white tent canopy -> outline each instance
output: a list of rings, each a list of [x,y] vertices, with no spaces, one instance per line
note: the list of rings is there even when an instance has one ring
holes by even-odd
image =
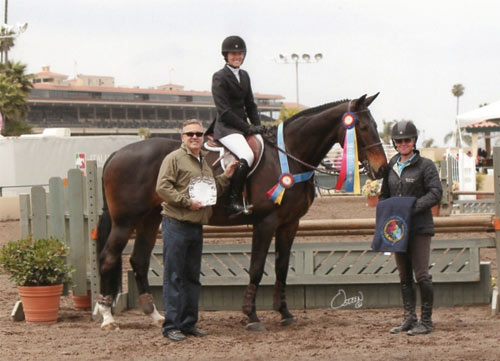
[[[473,123],[486,120],[500,119],[500,100],[490,104],[486,106],[481,107],[474,110],[459,114],[457,118],[458,123],[461,128]]]

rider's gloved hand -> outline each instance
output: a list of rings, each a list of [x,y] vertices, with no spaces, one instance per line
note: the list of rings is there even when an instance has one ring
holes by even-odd
[[[263,134],[265,130],[265,127],[261,125],[255,125],[251,124],[247,130],[246,133],[247,135],[258,134]]]

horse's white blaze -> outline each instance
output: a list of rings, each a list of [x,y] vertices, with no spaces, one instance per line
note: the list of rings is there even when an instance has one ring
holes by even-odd
[[[98,313],[102,316],[103,320],[101,327],[103,329],[109,328],[108,326],[115,324],[115,321],[112,314],[110,306],[107,306],[97,303],[97,307]]]
[[[152,322],[153,325],[161,327],[165,319],[157,310],[155,305],[153,305],[154,309],[152,313],[150,315],[153,321]]]

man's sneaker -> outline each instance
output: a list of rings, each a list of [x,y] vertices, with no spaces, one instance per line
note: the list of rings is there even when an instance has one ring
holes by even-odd
[[[202,331],[195,327],[194,328],[190,330],[185,332],[185,334],[190,335],[192,335],[196,337],[204,337],[208,335],[208,333]]]
[[[177,342],[186,340],[186,337],[180,330],[176,329],[171,329],[164,333],[164,336],[173,341]]]

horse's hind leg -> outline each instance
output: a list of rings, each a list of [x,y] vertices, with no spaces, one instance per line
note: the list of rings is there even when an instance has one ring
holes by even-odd
[[[287,306],[285,290],[291,249],[296,232],[298,228],[299,222],[297,222],[280,226],[276,233],[276,242],[275,246],[276,250],[275,268],[276,276],[273,299],[273,308],[281,313],[281,325],[286,326],[295,323],[296,319],[289,311]]]
[[[133,229],[131,226],[118,226],[114,223],[105,245],[99,256],[99,268],[101,280],[101,294],[99,295],[97,308],[103,319],[101,326],[102,329],[117,329],[118,327],[111,313],[111,308],[114,300],[118,292],[121,273],[121,258],[122,252],[129,239]]]
[[[161,326],[165,318],[159,314],[154,303],[148,279],[148,273],[152,250],[156,242],[156,238],[161,220],[160,208],[155,208],[145,216],[136,228],[136,238],[132,255],[130,259],[139,293],[139,304],[144,313],[150,315],[153,320],[153,325],[157,326]]]
[[[258,287],[263,275],[266,258],[275,228],[274,223],[268,219],[267,222],[265,221],[254,224],[251,258],[249,274],[250,278],[250,282],[245,292],[242,309],[243,313],[247,315],[249,319],[247,325],[247,329],[251,331],[265,331],[265,327],[261,323],[257,315],[255,301]]]

